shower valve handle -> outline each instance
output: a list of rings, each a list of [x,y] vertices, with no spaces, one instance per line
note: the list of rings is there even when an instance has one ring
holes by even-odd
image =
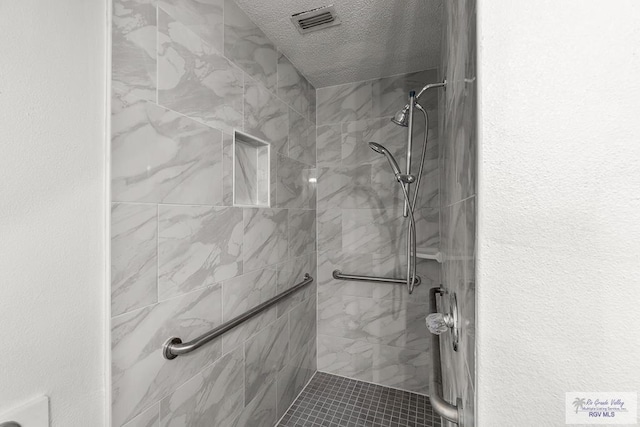
[[[426,318],[426,325],[428,329],[432,334],[439,335],[445,332],[454,325],[453,317],[449,314],[435,313],[430,313]]]

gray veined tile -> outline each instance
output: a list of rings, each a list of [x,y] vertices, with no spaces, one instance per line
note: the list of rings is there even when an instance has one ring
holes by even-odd
[[[253,78],[259,80],[275,94],[277,87],[277,68],[278,56],[276,48],[257,25],[237,6],[233,0],[225,0],[224,7],[224,55],[233,61]]]
[[[173,393],[160,401],[162,427],[206,427],[227,425],[237,417],[243,409],[243,376],[244,360],[243,351],[241,347],[227,354],[185,383]]]
[[[372,372],[373,366],[373,344],[366,342],[332,336],[322,335],[318,335],[318,370],[358,379],[365,381],[373,381],[373,376]]]
[[[353,83],[323,88],[316,90],[317,104],[317,124],[321,125],[335,123],[342,123],[352,121],[360,120],[371,117],[372,109],[372,86],[370,81],[366,82]]]
[[[276,287],[277,271],[273,267],[260,270],[248,273],[223,282],[224,298],[224,308],[223,317],[224,321],[228,321],[234,317],[238,316],[273,297],[276,295]]]
[[[113,201],[191,204],[219,204],[222,200],[222,133],[183,116],[150,103],[140,103],[131,106],[114,115],[112,119],[112,197]]]
[[[289,112],[289,108],[272,93],[259,83],[245,76],[244,91],[244,131],[272,145],[272,151],[279,152],[288,152]]]
[[[175,390],[182,384],[216,360],[221,355],[221,344],[219,340],[211,343],[195,352],[170,361],[164,359],[161,349],[168,338],[176,336],[188,341],[214,328],[222,323],[221,294],[221,286],[214,286],[177,297],[113,318],[111,327],[112,347],[112,413],[114,425],[121,425],[132,419],[154,403]]]
[[[157,37],[156,8],[155,3],[144,0],[115,0],[113,4],[112,39],[112,87],[114,98],[112,108],[114,114],[127,106],[142,100],[156,101],[156,41]]]
[[[346,123],[342,125],[342,165],[379,164],[388,169],[389,167],[385,158],[371,149],[368,143],[372,141],[377,142],[385,146],[397,160],[399,164],[404,164],[406,161],[407,128],[396,125],[386,118],[379,119],[370,119]]]
[[[371,323],[376,321],[385,313],[380,310],[377,302],[370,298],[366,298],[350,296],[333,295],[326,298],[321,298],[318,304],[318,334],[327,335],[366,341],[370,340],[372,331],[365,328]]]
[[[309,112],[308,83],[305,78],[289,60],[284,54],[279,53],[277,68],[278,87],[277,91],[279,97],[289,104],[294,109],[305,118],[308,118]]]
[[[400,213],[400,209],[342,209],[342,227],[343,231],[342,242],[342,251],[356,253],[389,254],[397,252],[402,246],[405,238],[406,220]]]
[[[315,124],[317,123],[317,111],[316,107],[317,99],[317,91],[315,87],[309,83],[307,89],[307,97],[309,101],[309,113],[308,117],[311,122]]]
[[[242,412],[231,425],[231,427],[273,427],[278,420],[276,412],[277,397],[276,388],[276,381],[270,383],[257,395],[249,402],[247,402],[245,407]]]
[[[322,305],[327,299],[337,296],[345,296],[372,297],[372,293],[374,288],[373,284],[368,282],[338,280],[332,277],[333,270],[339,270],[345,274],[366,275],[370,274],[373,269],[372,254],[348,253],[330,250],[319,253],[318,258],[318,293],[319,301]]]
[[[224,52],[224,45],[223,41],[224,33],[223,10],[224,0],[159,0],[160,7],[170,16],[200,38],[206,43],[215,49],[222,55]]]
[[[316,335],[316,297],[312,296],[295,307],[289,313],[289,320],[290,324],[289,331],[289,348],[290,358],[299,352],[311,341],[315,341]]]
[[[276,286],[277,272],[273,267],[248,273],[223,282],[223,304],[224,310],[223,317],[224,321],[228,321],[276,295]],[[225,352],[236,347],[276,320],[276,306],[262,312],[256,316],[244,322],[223,335],[223,351]]]
[[[158,298],[157,291],[157,207],[153,205],[121,204],[113,204],[111,218],[112,223],[111,250],[111,295],[112,317],[157,302]]]
[[[289,133],[288,148],[289,146],[288,156],[291,158],[308,165],[315,166],[316,162],[316,142],[315,125],[299,114],[290,108],[289,117]]]
[[[124,427],[160,427],[160,412],[159,403],[156,403],[148,409],[123,426]]]
[[[246,342],[244,347],[245,353],[245,402],[250,401],[267,385],[275,380],[277,374],[285,365],[288,355],[288,317],[283,316],[274,323],[268,326]]]
[[[317,146],[317,162],[318,166],[324,166],[337,165],[341,164],[342,158],[342,132],[341,134],[342,124],[335,124],[333,125],[325,125],[317,127],[317,138],[316,142]]]
[[[416,243],[419,248],[431,248],[436,250],[440,247],[439,220],[439,209],[435,208],[416,209],[414,214],[416,225]]]
[[[317,204],[319,209],[342,208],[375,208],[382,207],[379,203],[378,196],[371,184],[372,169],[372,165],[361,165],[359,166],[347,166],[323,167],[318,169],[317,190]]]
[[[243,72],[235,67],[212,46],[191,31],[189,27],[170,16],[160,7],[158,13],[159,18],[158,91],[158,103],[164,106],[208,125],[230,133],[233,129],[242,127],[243,91]]]
[[[340,250],[342,247],[342,213],[340,209],[334,208],[327,209],[317,209],[317,245],[319,253],[329,250]]]
[[[389,386],[420,393],[428,393],[428,376],[430,371],[429,356],[424,350],[414,350],[381,345],[373,345],[373,382]]]
[[[315,168],[282,155],[277,155],[277,175],[276,206],[283,208],[315,209],[316,205],[316,193],[317,171]]]
[[[298,257],[316,251],[316,211],[310,210],[290,209],[288,222],[289,232],[289,257]]]
[[[407,103],[410,90],[418,92],[425,84],[438,83],[437,68],[418,72],[399,75],[378,79],[372,81],[373,91],[373,117],[391,117]],[[420,104],[425,108],[431,109],[436,107],[438,94],[439,89],[434,88],[425,93],[420,100]]]
[[[286,259],[288,248],[288,240],[287,236],[288,228],[288,210],[278,209],[256,208],[245,208],[243,211],[244,233],[244,267],[245,271],[250,271],[266,267],[283,261]]]
[[[278,372],[277,379],[277,388],[278,396],[277,403],[278,417],[283,416],[285,412],[317,370],[316,361],[316,346],[315,339],[313,339],[288,361],[284,368]]]
[[[233,164],[234,160],[233,153],[233,136],[225,132],[223,135],[223,204],[226,206],[233,206]]]
[[[278,264],[277,292],[280,293],[289,289],[302,281],[307,273],[314,278],[314,282],[297,291],[278,303],[277,307],[278,317],[287,314],[292,308],[297,306],[301,302],[316,294],[317,274],[317,254],[314,252],[307,255],[290,259],[284,263]]]
[[[243,233],[242,212],[241,208],[196,206],[173,206],[159,205],[159,277],[158,286],[160,300],[210,285],[220,281],[242,274],[242,245]]]

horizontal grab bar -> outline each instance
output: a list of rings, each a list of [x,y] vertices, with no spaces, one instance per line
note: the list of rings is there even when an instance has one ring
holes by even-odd
[[[181,339],[177,337],[173,337],[166,341],[163,347],[163,355],[165,359],[172,360],[179,356],[192,352],[256,315],[277,303],[303,287],[312,283],[314,279],[307,273],[304,277],[303,281],[295,285],[289,289],[258,305],[243,314],[236,317],[222,324],[208,332],[184,344]]]
[[[382,282],[380,283],[407,284],[407,279],[397,278],[392,278],[373,276],[356,275],[344,274],[339,270],[333,270],[333,278],[340,280],[357,281]],[[421,282],[421,278],[418,276],[416,276],[414,286],[418,286]]]
[[[446,401],[443,396],[442,368],[441,363],[440,340],[438,334],[432,334],[431,343],[432,365],[432,374],[430,378],[429,391],[429,398],[434,411],[443,418],[462,427],[463,414],[462,411],[462,401],[458,399],[457,405],[453,405]],[[430,289],[429,297],[430,313],[438,313],[436,299],[436,294],[442,294],[444,290],[440,287],[435,287]]]

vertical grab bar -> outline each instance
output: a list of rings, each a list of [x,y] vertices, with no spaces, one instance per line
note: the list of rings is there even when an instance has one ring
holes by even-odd
[[[443,394],[443,386],[439,335],[432,334],[431,344],[432,364],[432,373],[429,383],[429,398],[434,411],[443,418],[462,427],[463,425],[463,419],[462,404],[459,398],[456,406],[451,404],[444,399]],[[429,297],[430,309],[430,313],[438,313],[437,307],[436,296],[443,293],[442,287],[435,287],[430,289]]]

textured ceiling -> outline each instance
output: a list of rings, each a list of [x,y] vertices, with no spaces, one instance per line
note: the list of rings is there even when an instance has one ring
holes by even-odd
[[[236,0],[240,6],[281,50],[317,88],[437,67],[439,61],[441,30],[442,0]],[[342,21],[341,25],[301,35],[290,20],[290,15],[332,3]]]

